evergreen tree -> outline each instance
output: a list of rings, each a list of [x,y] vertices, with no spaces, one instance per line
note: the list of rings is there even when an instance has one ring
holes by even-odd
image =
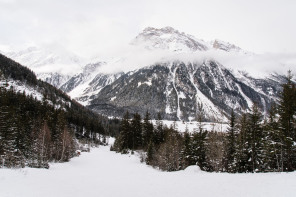
[[[264,150],[263,141],[263,132],[261,124],[261,114],[256,104],[254,104],[251,112],[249,115],[248,126],[247,133],[246,137],[248,145],[247,144],[248,152],[248,158],[249,156],[248,163],[248,170],[251,172],[258,172],[262,171],[264,166],[263,159],[263,148]]]
[[[191,161],[192,158],[191,153],[191,137],[187,129],[184,133],[183,142],[183,147],[181,153],[182,167],[184,170],[187,166],[192,165],[193,161]]]
[[[282,158],[283,144],[282,140],[283,138],[282,133],[279,128],[279,125],[277,120],[278,118],[276,117],[277,111],[276,105],[273,103],[269,111],[268,119],[265,123],[263,128],[264,132],[264,137],[263,141],[264,145],[264,153],[263,151],[264,159],[264,171],[277,171],[279,172],[283,170],[282,167]]]
[[[165,136],[164,127],[163,129],[163,124],[162,120],[161,115],[159,112],[157,118],[156,122],[156,126],[154,134],[154,140],[153,140],[156,146],[157,146],[164,142]]]
[[[227,143],[226,148],[225,165],[226,163],[225,169],[226,167],[227,172],[236,172],[236,166],[237,162],[236,153],[237,139],[237,135],[235,121],[235,115],[233,110],[232,109],[229,125],[226,138],[227,138],[226,144]]]
[[[8,113],[9,113],[8,109],[6,93],[6,90],[0,86],[0,156],[2,157],[2,161],[4,158],[6,146],[6,143],[5,138],[6,134],[8,131],[8,122],[7,124],[8,117]]]
[[[226,150],[225,145],[226,134],[222,132],[217,132],[212,130],[211,132],[208,132],[207,137],[206,153],[207,159],[208,164],[212,170],[216,172],[220,172],[225,171],[225,163],[224,159]]]
[[[296,165],[295,142],[296,142],[295,135],[296,130],[295,127],[295,121],[296,109],[295,105],[296,95],[296,90],[295,85],[292,81],[292,77],[291,72],[290,70],[288,73],[287,79],[287,83],[283,84],[283,90],[280,96],[279,107],[279,114],[280,116],[279,121],[280,125],[280,129],[282,133],[283,151],[282,157],[283,161],[283,170],[286,171],[291,171],[295,169],[296,169]]]
[[[150,121],[150,114],[147,110],[144,120],[143,125],[143,148],[146,149],[147,149],[150,142],[151,139],[152,141],[153,135],[153,125]]]
[[[114,149],[119,152],[126,153],[127,149],[131,149],[133,147],[132,140],[133,137],[131,131],[131,127],[129,119],[129,112],[127,111],[124,116],[121,122],[120,127],[120,133],[118,137],[115,141],[114,144]]]
[[[142,127],[141,118],[140,114],[136,113],[133,116],[133,118],[131,122],[132,138],[132,148],[133,150],[138,148],[142,146]]]
[[[243,172],[247,172],[248,170],[248,148],[249,144],[247,140],[248,125],[247,118],[247,114],[243,113],[240,119],[239,124],[239,130],[237,144],[238,142],[237,155],[237,171],[241,173]]]
[[[155,151],[155,147],[153,142],[151,139],[150,142],[148,146],[147,151],[146,164],[148,165],[152,165],[153,163]]]

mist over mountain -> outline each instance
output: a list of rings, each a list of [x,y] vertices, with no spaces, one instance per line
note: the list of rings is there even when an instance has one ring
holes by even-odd
[[[226,120],[232,107],[238,111],[248,111],[253,103],[257,103],[263,112],[267,111],[271,102],[276,101],[277,97],[285,73],[295,65],[296,59],[293,55],[256,54],[242,49],[236,45],[218,39],[208,42],[170,27],[159,28],[147,27],[127,45],[114,50],[109,57],[96,57],[92,59],[82,58],[64,49],[54,50],[54,47],[48,50],[33,48],[17,52],[7,52],[6,55],[36,71],[38,77],[48,82],[66,92],[80,103],[86,105],[98,112],[113,116],[121,116],[126,109],[143,114],[148,109],[155,115],[159,112],[168,119],[193,120],[199,109],[203,111],[206,120]],[[203,105],[201,109],[199,105]]]

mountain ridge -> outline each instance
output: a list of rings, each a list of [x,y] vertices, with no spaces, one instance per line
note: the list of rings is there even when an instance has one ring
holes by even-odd
[[[228,68],[220,62],[212,51],[220,52],[220,56],[232,54],[237,58],[246,57],[252,57],[255,55],[245,51],[239,47],[229,43],[217,39],[210,42],[206,42],[188,34],[178,31],[171,27],[157,28],[147,27],[131,41],[131,47],[142,48],[145,50],[135,50],[128,57],[118,58],[117,63],[120,69],[130,62],[124,63],[127,59],[144,59],[146,52],[151,60],[149,64],[145,65],[140,61],[138,68],[128,69],[125,72],[117,71],[107,74],[102,71],[113,63],[100,61],[91,63],[76,71],[76,74],[69,76],[61,75],[57,72],[40,75],[55,86],[68,93],[72,98],[98,112],[113,116],[121,116],[125,110],[129,110],[143,114],[145,110],[151,110],[154,115],[158,112],[161,112],[165,118],[172,120],[176,119],[181,120],[192,120],[196,118],[197,109],[201,103],[204,103],[203,113],[208,113],[204,118],[208,120],[221,119],[226,120],[230,112],[230,108],[234,108],[237,110],[247,111],[253,103],[257,103],[264,114],[266,113],[271,102],[275,101],[282,81],[282,75],[273,74],[274,78],[269,74],[265,77],[258,78],[242,74],[243,72],[239,71],[239,63],[235,70]],[[159,82],[155,83],[155,79],[148,74],[156,70],[164,76],[158,76]],[[163,52],[163,58],[157,58],[152,55]],[[146,99],[155,96],[156,101]],[[140,102],[146,107],[139,107]],[[229,102],[225,105],[220,101]],[[188,108],[181,106],[186,105],[191,106]],[[119,98],[120,94],[125,101]],[[183,91],[182,86],[187,86]],[[162,89],[163,93],[156,89]],[[136,100],[142,97],[142,101]],[[154,105],[148,104],[148,100]],[[141,88],[142,94],[139,93]],[[134,98],[136,94],[138,98]],[[163,95],[158,96],[154,94]]]

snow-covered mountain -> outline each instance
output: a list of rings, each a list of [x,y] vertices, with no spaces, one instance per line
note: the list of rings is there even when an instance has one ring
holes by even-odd
[[[263,112],[267,111],[271,102],[276,100],[284,78],[280,75],[271,72],[259,77],[246,73],[251,70],[242,59],[253,60],[257,57],[254,53],[248,52],[233,44],[219,40],[207,42],[169,27],[159,28],[148,27],[131,41],[128,53],[119,57],[108,58],[111,61],[100,61],[101,58],[81,66],[86,61],[64,50],[59,50],[54,53],[49,50],[43,51],[33,48],[20,52],[7,55],[28,66],[37,73],[40,78],[68,93],[72,98],[98,112],[114,116],[120,116],[127,110],[143,114],[148,110],[155,116],[159,111],[166,119],[175,120],[194,120],[198,113],[202,113],[205,120],[226,120],[232,108],[238,111],[248,111],[254,103],[257,103]],[[110,68],[114,68],[112,72],[104,72]],[[229,60],[235,59],[230,67]],[[132,64],[137,66],[130,66]]]
[[[216,49],[223,50],[227,52],[243,52],[243,50],[239,47],[233,44],[231,44],[227,42],[216,39],[217,40],[215,40],[212,42],[211,43],[213,48]]]
[[[263,79],[255,79],[243,74],[235,76],[231,71],[215,61],[211,60],[207,60],[201,63],[170,62],[159,64],[133,71],[123,75],[115,81],[101,90],[91,102],[90,108],[98,112],[112,116],[120,116],[127,110],[133,113],[137,112],[143,115],[148,110],[155,119],[159,112],[165,119],[176,120],[196,120],[198,114],[202,115],[203,119],[209,121],[225,121],[229,115],[232,108],[237,112],[247,111],[251,109],[253,103],[257,103],[260,109],[265,113],[272,102],[277,99],[277,95],[281,88],[280,83],[283,81],[281,76],[275,76]]]
[[[107,63],[101,62],[97,62],[99,63],[89,64],[84,67],[83,71],[77,74],[72,77],[65,83],[60,87],[60,89],[67,93],[73,98],[85,105],[87,105],[91,99],[99,93],[101,89],[108,85],[112,83],[119,77],[123,74],[122,73],[110,74],[104,74],[100,72],[100,67]]]
[[[172,51],[179,51],[186,52],[203,51],[208,50],[208,43],[205,42],[201,40],[197,39],[193,36],[183,33],[180,32],[171,27],[166,27],[159,29],[148,27],[143,30],[143,32],[138,35],[131,43],[131,44],[138,45],[145,47],[145,48],[150,50],[159,49],[164,49]]]

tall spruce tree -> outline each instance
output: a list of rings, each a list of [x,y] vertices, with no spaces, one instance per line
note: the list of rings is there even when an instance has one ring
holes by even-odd
[[[267,171],[279,171],[277,172],[283,171],[282,167],[282,163],[283,141],[282,143],[283,138],[282,133],[279,128],[279,125],[277,119],[277,109],[276,104],[272,103],[272,104],[269,111],[268,118],[268,119],[265,123],[263,128],[264,132],[264,141],[263,139],[264,147],[264,153],[263,151],[264,159],[264,165],[265,163],[264,170]]]
[[[292,77],[291,72],[290,70],[287,77],[287,81],[284,85],[283,83],[283,88],[282,92],[280,96],[279,107],[279,117],[280,129],[282,133],[283,151],[283,170],[286,171],[291,171],[295,169],[296,169],[296,164],[295,141],[296,143],[295,134],[296,130],[295,121],[296,109],[295,105],[296,95],[296,90],[295,85],[292,81]]]
[[[155,145],[158,146],[162,143],[163,143],[165,138],[165,134],[163,126],[162,118],[160,113],[158,113],[156,123],[156,125],[154,133],[154,140],[153,140]]]
[[[151,139],[152,141],[153,136],[153,132],[154,128],[152,123],[150,121],[150,113],[147,111],[144,118],[143,127],[143,148],[146,150],[147,149],[150,142]]]
[[[120,125],[120,133],[118,137],[115,141],[114,144],[114,149],[118,152],[127,153],[127,149],[131,149],[133,147],[132,140],[133,136],[132,135],[130,122],[129,118],[130,116],[128,111],[126,111]]]
[[[262,154],[264,146],[263,145],[263,129],[262,131],[261,121],[262,117],[258,107],[256,104],[254,104],[251,113],[249,114],[248,127],[247,132],[248,154],[249,160],[248,165],[248,169],[252,172],[258,172],[262,171],[264,163],[263,162],[263,156]]]
[[[203,170],[207,171],[211,171],[211,169],[208,163],[207,158],[206,151],[207,135],[207,131],[205,130],[201,127],[199,127],[198,131],[195,131],[192,136],[190,147],[191,147],[191,155],[189,158],[189,159],[191,163],[190,165],[197,165]]]
[[[248,170],[248,148],[249,144],[247,140],[248,125],[247,118],[247,114],[243,113],[240,119],[238,129],[239,127],[238,137],[237,144],[238,142],[237,155],[237,160],[238,158],[237,165],[237,171],[241,173],[243,172],[247,172]]]
[[[233,110],[232,108],[231,115],[229,125],[229,127],[227,131],[227,139],[226,143],[227,143],[226,147],[225,158],[225,167],[228,173],[229,172],[236,172],[237,166],[236,168],[237,161],[237,157],[236,159],[237,153],[237,135],[235,119],[235,115]]]
[[[194,161],[191,161],[192,158],[191,153],[191,138],[190,134],[186,128],[186,131],[184,132],[183,141],[183,145],[181,153],[182,167],[183,169],[190,165],[194,165]]]
[[[141,147],[142,145],[142,127],[141,118],[140,114],[136,113],[133,116],[133,118],[131,122],[132,139],[133,143],[132,141],[132,148],[133,150]]]

